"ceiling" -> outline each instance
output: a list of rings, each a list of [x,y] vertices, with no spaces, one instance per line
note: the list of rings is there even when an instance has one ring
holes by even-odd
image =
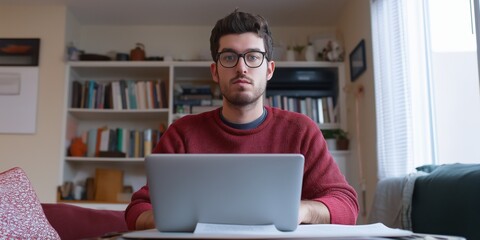
[[[256,13],[265,17],[272,26],[334,26],[343,7],[347,0],[223,0],[0,0],[0,4],[23,5],[66,5],[81,25],[188,25],[209,26],[215,24],[216,20],[228,14],[238,7],[240,11]]]

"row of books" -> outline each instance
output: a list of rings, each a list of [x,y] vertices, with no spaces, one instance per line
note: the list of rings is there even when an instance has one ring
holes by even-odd
[[[126,80],[122,80],[107,82],[99,82],[92,80],[88,80],[84,82],[76,81],[72,81],[72,91],[71,108],[77,108],[100,109],[113,109],[117,110],[132,109],[145,109],[168,108],[167,91],[166,83],[162,80],[140,81]]]
[[[174,103],[174,112],[181,114],[194,114],[212,110],[217,108],[222,105],[222,100],[217,97],[212,91],[212,85],[203,85],[181,84],[175,84],[176,93]]]
[[[317,98],[307,97],[303,98],[299,97],[292,97],[277,95],[273,96],[268,96],[266,100],[266,104],[275,107],[290,111],[296,112],[304,114],[308,116],[315,122],[320,124],[331,123],[335,123],[339,122],[338,115],[338,109],[334,106],[333,97],[325,97]]]
[[[82,136],[87,146],[87,150],[86,157],[117,157],[140,158],[150,154],[162,135],[163,131],[162,129],[151,129],[139,130],[123,128],[111,128],[104,127],[98,128],[91,129],[84,133]]]
[[[174,111],[175,113],[184,114],[194,114],[212,110],[222,106],[222,99],[197,100],[186,100],[176,99],[175,102],[175,106]]]

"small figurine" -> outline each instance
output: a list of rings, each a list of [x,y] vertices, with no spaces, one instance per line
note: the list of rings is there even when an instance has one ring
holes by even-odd
[[[326,57],[326,60],[334,62],[339,61],[343,61],[343,57],[344,53],[343,50],[338,42],[334,41],[329,41],[327,45],[326,54],[325,59]]]

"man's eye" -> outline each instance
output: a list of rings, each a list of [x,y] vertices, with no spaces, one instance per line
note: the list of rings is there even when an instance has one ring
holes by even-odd
[[[228,61],[229,62],[237,60],[235,59],[237,58],[233,55],[225,55],[223,58],[224,61]]]
[[[247,54],[247,60],[250,61],[257,61],[261,58],[257,55],[253,54],[249,54],[248,56]]]

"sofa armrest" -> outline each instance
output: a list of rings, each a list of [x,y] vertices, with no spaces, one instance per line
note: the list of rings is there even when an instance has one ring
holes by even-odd
[[[412,202],[412,220],[414,232],[453,235],[465,237],[468,239],[480,239],[480,164],[450,164],[440,166],[427,176],[420,177],[416,180]]]
[[[124,217],[124,211],[104,210],[85,208],[68,204],[64,204],[60,203],[56,204],[43,203],[42,206],[44,212],[49,222],[58,233],[62,240],[89,238],[99,237],[107,233],[116,232],[124,232],[128,230]]]

